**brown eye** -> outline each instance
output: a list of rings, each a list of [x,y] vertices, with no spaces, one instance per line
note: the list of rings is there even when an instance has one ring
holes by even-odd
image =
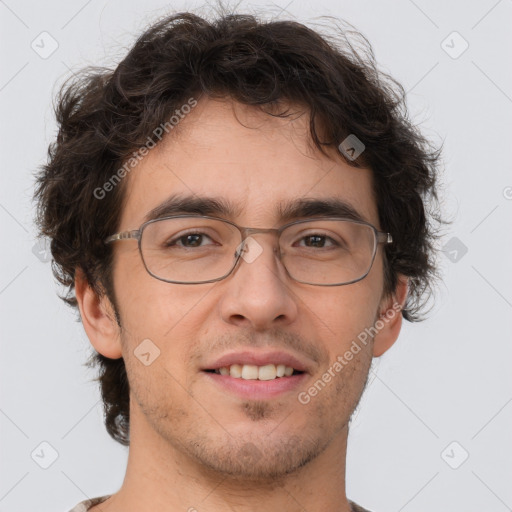
[[[165,243],[165,247],[173,247],[194,248],[201,247],[209,244],[214,241],[207,235],[203,233],[189,233],[187,234],[172,238]]]

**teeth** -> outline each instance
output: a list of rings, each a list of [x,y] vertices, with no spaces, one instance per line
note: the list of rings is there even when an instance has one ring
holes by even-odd
[[[276,365],[272,364],[268,364],[263,366],[234,364],[230,366],[220,368],[214,372],[223,375],[229,375],[235,378],[241,378],[247,380],[273,380],[285,376],[291,376],[294,370],[293,368],[280,364]]]
[[[231,377],[240,378],[242,377],[242,365],[236,364],[230,366],[229,371]]]
[[[261,380],[272,380],[276,378],[277,376],[277,370],[275,365],[273,364],[269,364],[264,366],[259,367],[258,372],[258,379]],[[293,368],[292,371],[293,373]]]
[[[258,377],[258,367],[254,365],[243,365],[242,370],[242,376],[241,374],[242,379],[249,380],[257,379]]]

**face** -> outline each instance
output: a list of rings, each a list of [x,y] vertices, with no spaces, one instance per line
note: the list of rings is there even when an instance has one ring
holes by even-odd
[[[243,260],[230,276],[218,282],[192,285],[172,284],[157,280],[145,270],[135,240],[114,243],[114,287],[122,328],[120,337],[131,390],[131,422],[150,439],[156,439],[176,455],[186,457],[202,467],[248,479],[276,478],[293,472],[316,458],[342,435],[364,388],[373,351],[369,342],[308,401],[297,396],[310,388],[350,347],[364,329],[374,325],[381,305],[383,285],[382,249],[378,250],[371,272],[361,281],[345,286],[322,287],[298,283],[289,278],[273,250],[277,240],[267,233],[252,235],[263,250],[253,262]],[[243,227],[274,228],[284,224],[277,207],[302,199],[340,199],[352,205],[366,221],[379,228],[370,170],[350,167],[338,156],[322,156],[308,140],[308,114],[287,119],[275,118],[238,104],[204,99],[180,124],[180,132],[151,151],[126,179],[126,198],[119,231],[137,229],[144,221],[145,215],[173,195],[221,199],[234,205],[234,212],[221,215]],[[267,381],[238,379],[206,371],[233,363],[290,363],[286,366],[301,367],[304,373]],[[136,357],[137,347],[148,338],[151,356],[158,346],[160,355],[147,366]]]

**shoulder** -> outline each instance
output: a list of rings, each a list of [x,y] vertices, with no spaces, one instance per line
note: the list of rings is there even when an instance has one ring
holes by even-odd
[[[104,496],[98,497],[86,500],[81,502],[74,507],[68,512],[86,512],[90,510],[90,508],[107,500],[111,495],[106,495]]]
[[[362,507],[356,503],[349,500],[349,505],[351,506],[352,512],[373,512]]]

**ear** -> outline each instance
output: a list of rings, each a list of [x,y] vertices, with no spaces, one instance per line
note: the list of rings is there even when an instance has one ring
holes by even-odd
[[[122,357],[121,344],[119,332],[119,327],[116,320],[113,306],[106,296],[99,297],[91,287],[82,271],[77,269],[75,273],[75,294],[77,299],[83,325],[87,335],[91,343],[97,352],[108,358],[115,359]]]
[[[379,357],[387,351],[395,342],[399,335],[402,323],[402,311],[407,297],[408,287],[408,278],[400,275],[396,288],[393,294],[384,297],[379,307],[379,315],[376,319],[375,326],[378,330],[374,337],[373,352],[373,357]]]

